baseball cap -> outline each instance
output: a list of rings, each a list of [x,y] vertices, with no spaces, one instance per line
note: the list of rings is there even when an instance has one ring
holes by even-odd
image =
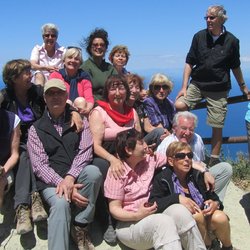
[[[53,88],[57,88],[63,91],[66,91],[66,87],[63,81],[59,79],[51,79],[47,81],[44,86],[44,93],[46,93],[49,89],[55,87]]]

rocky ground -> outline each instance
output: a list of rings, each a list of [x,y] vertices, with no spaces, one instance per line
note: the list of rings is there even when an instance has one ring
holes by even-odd
[[[230,219],[231,229],[232,238],[233,244],[237,249],[242,250],[249,250],[250,248],[250,192],[243,191],[237,187],[232,183],[230,183],[224,203],[225,211],[228,215]],[[34,230],[35,231],[31,233],[21,237],[16,234],[13,223],[10,222],[13,221],[13,211],[10,207],[5,208],[5,219],[2,215],[1,218],[2,220],[0,224],[0,240],[1,244],[0,249],[13,250],[30,249],[34,249],[43,250],[47,249],[46,230],[44,224],[36,225]],[[118,245],[114,246],[110,246],[101,240],[101,236],[99,231],[95,225],[91,231],[92,238],[96,247],[96,250],[118,250],[122,248],[122,247]],[[76,249],[72,245],[71,250]]]

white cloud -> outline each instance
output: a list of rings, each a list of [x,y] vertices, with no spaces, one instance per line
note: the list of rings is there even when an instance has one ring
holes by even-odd
[[[250,63],[250,56],[243,56],[240,58],[242,63]]]

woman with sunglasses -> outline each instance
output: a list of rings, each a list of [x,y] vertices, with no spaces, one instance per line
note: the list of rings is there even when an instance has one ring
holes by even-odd
[[[169,146],[166,152],[168,166],[155,176],[153,184],[153,188],[150,197],[150,202],[156,202],[158,206],[157,212],[163,212],[165,209],[174,204],[182,204],[188,209],[195,219],[204,241],[208,249],[212,249],[211,247],[213,238],[216,237],[221,241],[223,247],[220,249],[227,250],[233,250],[230,235],[230,229],[229,220],[226,214],[222,211],[223,206],[217,195],[213,192],[207,191],[202,173],[192,168],[192,163],[193,153],[191,147],[187,144],[183,142],[172,142]]]
[[[98,100],[102,98],[103,91],[104,85],[108,77],[117,73],[116,69],[109,63],[105,61],[105,56],[109,45],[108,34],[104,29],[100,29],[96,28],[82,43],[82,46],[86,48],[86,52],[91,56],[83,63],[82,68],[84,71],[88,72],[91,78],[93,92],[95,100]]]
[[[90,111],[94,105],[94,98],[92,92],[92,86],[89,74],[82,70],[80,67],[83,61],[82,56],[81,48],[75,47],[68,47],[63,57],[64,67],[58,71],[55,71],[50,74],[49,79],[56,78],[61,79],[65,84],[69,95],[69,99],[73,104],[77,97],[78,103],[81,98],[85,104],[83,109],[77,110],[82,114],[87,116]]]
[[[118,133],[116,140],[116,148],[117,154],[123,165],[124,171],[120,179],[114,177],[109,169],[104,185],[105,195],[109,200],[109,208],[113,217],[117,219],[117,224],[116,231],[118,239],[124,244],[130,248],[135,249],[188,249],[192,250],[199,249],[206,249],[194,219],[187,209],[183,206],[179,204],[175,204],[168,208],[162,214],[156,214],[157,206],[157,202],[147,203],[151,189],[153,176],[156,170],[161,168],[166,162],[166,156],[157,154],[153,154],[149,151],[147,146],[143,139],[143,135],[134,129],[129,130]]]
[[[173,103],[168,96],[171,92],[173,88],[173,84],[168,77],[163,74],[158,73],[153,76],[149,85],[149,97],[144,100],[144,106],[150,122],[153,127],[158,128],[164,128],[164,133],[161,138],[162,141],[166,136],[170,134],[172,130],[172,123],[175,112],[174,104]]]
[[[57,26],[51,23],[47,23],[42,26],[42,30],[43,44],[41,45],[36,45],[33,49],[31,53],[30,61],[32,66],[32,70],[34,70],[34,78],[33,83],[43,85],[48,79],[51,72],[58,70],[63,67],[63,56],[65,52],[65,48],[57,43],[57,40],[59,32]]]

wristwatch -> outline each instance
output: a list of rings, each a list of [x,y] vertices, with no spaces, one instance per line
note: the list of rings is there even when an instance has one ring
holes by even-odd
[[[209,172],[209,168],[208,168],[205,166],[203,171],[201,172],[204,173]]]
[[[239,84],[240,87],[244,87],[246,85],[245,82]]]

